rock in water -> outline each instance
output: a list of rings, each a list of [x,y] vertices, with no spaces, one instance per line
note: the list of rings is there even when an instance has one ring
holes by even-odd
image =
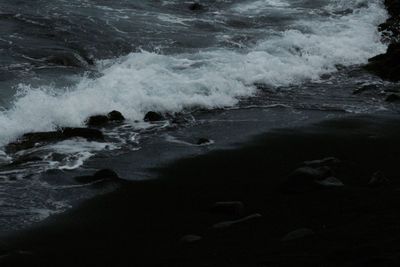
[[[147,112],[144,118],[144,121],[147,122],[152,122],[165,120],[165,117],[160,113],[158,112],[151,111]]]
[[[199,11],[204,9],[204,6],[197,2],[190,4],[188,8],[189,8],[189,10],[195,11]]]
[[[89,117],[86,121],[86,125],[92,127],[101,126],[107,124],[109,122],[109,118],[107,116],[103,115],[96,115]]]
[[[125,120],[124,116],[118,111],[114,110],[112,111],[106,115],[95,115],[88,118],[85,122],[86,125],[92,127],[96,127],[104,125],[111,122],[121,122]]]
[[[385,100],[386,102],[397,103],[395,102],[400,102],[400,95],[398,94],[391,94],[387,96]]]
[[[96,129],[84,128],[73,128],[67,127],[65,128],[61,128],[60,130],[62,133],[62,137],[65,139],[76,137],[81,137],[90,140],[96,140],[100,141],[105,139],[102,132]]]
[[[101,131],[95,129],[83,128],[62,128],[57,131],[45,132],[27,133],[23,135],[20,139],[15,142],[8,144],[6,148],[7,153],[14,153],[18,151],[33,148],[33,147],[43,145],[48,143],[62,141],[71,138],[77,137],[81,137],[90,140],[104,140],[104,137]]]
[[[365,66],[365,69],[377,75],[383,79],[396,82],[400,80],[400,43],[391,43],[388,48],[386,53],[374,57],[369,59],[369,63]]]
[[[210,144],[211,142],[209,139],[205,138],[199,138],[196,144],[199,145],[203,145]]]
[[[122,114],[121,112],[114,110],[110,112],[107,115],[107,116],[109,120],[110,121],[121,122],[125,120],[125,118]]]
[[[312,230],[307,228],[300,228],[285,235],[282,239],[282,241],[289,241],[302,238],[313,235],[316,233]]]

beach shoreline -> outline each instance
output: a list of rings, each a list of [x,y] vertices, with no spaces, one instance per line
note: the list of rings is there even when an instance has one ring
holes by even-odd
[[[309,125],[272,131],[259,136],[237,148],[213,151],[209,153],[179,160],[159,170],[159,179],[153,180],[132,182],[109,194],[97,197],[66,213],[54,216],[37,226],[14,234],[2,240],[0,263],[4,266],[85,266],[210,266],[395,266],[400,261],[400,255],[395,245],[400,238],[400,230],[397,225],[399,219],[400,182],[397,172],[397,163],[400,158],[399,116],[377,115],[331,119]],[[328,158],[337,158],[336,164],[323,163],[344,186],[310,186],[288,178],[295,170],[304,165],[304,161],[320,160]],[[213,206],[219,202],[239,202],[243,204],[240,214],[229,209],[214,210]],[[229,226],[220,222],[231,222],[240,221]],[[376,183],[370,181],[381,172]]]

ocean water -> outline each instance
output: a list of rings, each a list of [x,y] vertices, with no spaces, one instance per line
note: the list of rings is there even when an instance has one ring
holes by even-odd
[[[196,124],[193,113],[229,109],[241,109],[279,105],[299,110],[340,111],[344,113],[397,112],[395,107],[385,104],[379,93],[386,83],[362,70],[362,66],[373,56],[385,52],[387,44],[383,43],[376,27],[387,19],[382,0],[202,0],[203,10],[189,10],[191,2],[174,0],[33,0],[1,0],[0,5],[0,220],[7,229],[18,228],[70,207],[68,200],[91,194],[91,189],[68,183],[55,186],[39,178],[42,174],[53,170],[66,171],[85,169],[85,162],[97,156],[110,158],[126,151],[140,151],[141,140],[171,126],[168,121],[156,124],[143,123],[143,118],[147,111],[157,111],[185,118],[182,128]],[[9,155],[3,147],[25,133],[56,130],[60,126],[82,127],[88,116],[119,110],[128,119],[123,125],[105,128],[106,142],[89,142],[79,138],[37,147]],[[366,86],[374,87],[374,93],[360,96],[352,94],[353,90]],[[59,193],[59,188],[78,189],[72,193]],[[35,158],[23,164],[17,164],[19,158]]]

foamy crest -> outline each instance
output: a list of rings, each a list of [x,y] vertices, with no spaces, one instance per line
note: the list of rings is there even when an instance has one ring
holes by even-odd
[[[333,15],[319,20],[297,21],[293,29],[271,35],[247,52],[224,49],[207,49],[194,54],[162,55],[147,52],[133,53],[119,59],[99,62],[98,67],[102,77],[94,79],[84,77],[74,87],[64,90],[48,88],[32,88],[21,84],[20,89],[24,91],[16,100],[11,109],[0,112],[0,147],[26,132],[53,130],[57,126],[81,126],[87,117],[94,114],[105,113],[115,109],[121,111],[129,120],[141,120],[148,110],[178,112],[183,109],[197,107],[209,108],[224,107],[235,105],[240,97],[250,96],[255,93],[254,82],[262,82],[271,86],[284,86],[300,83],[310,79],[318,79],[321,74],[336,71],[336,64],[347,65],[366,63],[367,59],[385,50],[385,45],[381,44],[376,26],[385,20],[387,15],[380,1],[369,1],[369,5],[363,6],[344,16]],[[350,1],[355,6],[361,1]]]

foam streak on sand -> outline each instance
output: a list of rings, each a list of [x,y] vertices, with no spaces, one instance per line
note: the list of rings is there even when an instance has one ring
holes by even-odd
[[[20,85],[20,95],[16,98],[12,108],[0,112],[0,146],[4,145],[25,132],[53,130],[56,126],[80,126],[88,116],[98,113],[105,113],[115,109],[119,110],[130,120],[141,120],[145,112],[151,110],[175,112],[194,107],[213,108],[227,107],[235,105],[241,97],[252,96],[255,92],[254,82],[263,83],[273,86],[285,86],[318,79],[320,75],[335,71],[338,64],[347,65],[366,63],[368,58],[384,51],[386,47],[380,41],[376,26],[385,20],[387,15],[380,1],[368,1],[366,5],[360,5],[360,1],[349,1],[354,11],[346,15],[335,15],[307,21],[299,20],[287,31],[275,33],[246,51],[236,51],[225,49],[209,48],[194,54],[163,55],[147,52],[133,53],[118,59],[98,62],[98,69],[101,74],[100,78],[82,78],[75,86],[64,89],[47,87],[33,88],[29,85]],[[342,4],[339,0],[336,7],[340,9]]]

